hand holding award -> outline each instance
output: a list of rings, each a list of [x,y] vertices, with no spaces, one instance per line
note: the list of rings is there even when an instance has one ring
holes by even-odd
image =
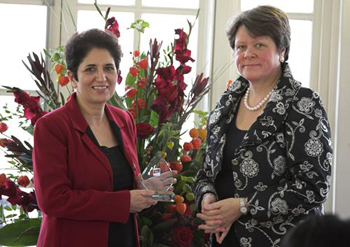
[[[173,202],[174,200],[175,194],[171,191],[173,187],[172,186],[175,181],[177,180],[172,177],[177,174],[170,168],[169,164],[162,156],[162,152],[157,152],[155,156],[151,160],[147,167],[144,170],[141,177],[141,181],[140,181],[144,188],[148,190],[153,190],[157,192],[151,196],[159,201],[168,202]]]

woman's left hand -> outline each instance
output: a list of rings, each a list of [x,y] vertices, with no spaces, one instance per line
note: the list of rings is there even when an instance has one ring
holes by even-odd
[[[242,214],[240,211],[240,204],[238,198],[230,198],[222,200],[206,205],[205,211],[208,213],[202,214],[201,213],[197,214],[197,218],[198,217],[206,222],[215,220],[219,220],[223,223],[219,227],[215,229],[216,238],[218,243],[222,243],[228,232],[231,226]],[[202,229],[206,231],[211,228],[205,224],[199,225],[199,229]]]

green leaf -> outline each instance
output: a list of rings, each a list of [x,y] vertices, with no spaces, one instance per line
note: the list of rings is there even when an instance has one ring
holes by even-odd
[[[183,180],[180,180],[177,184],[176,182],[174,193],[180,195],[178,194],[182,194],[182,189],[184,185],[185,184],[187,183]]]
[[[8,215],[4,218],[9,219],[16,217],[18,215],[16,214],[12,214]]]
[[[12,211],[13,210],[11,206],[6,206],[3,208],[7,211]]]
[[[186,199],[189,201],[193,201],[195,197],[194,193],[192,192],[188,192],[186,195]]]
[[[133,23],[131,25],[128,29],[133,29],[139,32],[144,33],[145,29],[145,28],[149,28],[150,27],[149,23],[144,21],[145,20],[138,19],[140,20],[137,20]]]
[[[187,192],[192,192],[192,189],[190,185],[186,183],[182,186],[183,193],[184,192],[189,193]]]
[[[150,228],[146,225],[144,225],[141,230],[141,234],[143,241],[144,246],[152,246],[153,244],[153,233]]]
[[[195,178],[194,177],[182,176],[181,174],[180,179],[181,180],[182,180],[189,183],[194,183],[195,182]]]
[[[194,203],[190,205],[190,210],[193,212],[197,211],[198,207],[197,207],[196,203]]]
[[[19,221],[15,223],[6,225],[0,229],[0,245],[9,246],[27,246],[36,245],[40,229],[41,219],[37,218],[36,219],[32,219]]]
[[[151,112],[149,124],[153,127],[157,127],[158,125],[159,120],[159,116],[156,112],[152,111]]]
[[[145,217],[141,217],[140,221],[141,220],[143,224],[144,225],[151,226],[152,224],[152,222],[149,218]]]

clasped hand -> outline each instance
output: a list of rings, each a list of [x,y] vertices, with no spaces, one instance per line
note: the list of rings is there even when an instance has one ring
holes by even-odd
[[[216,202],[215,196],[211,194],[207,194],[203,196],[202,205],[202,212],[197,214],[197,217],[205,221],[205,224],[199,225],[199,229],[205,230],[205,233],[215,233],[216,237],[216,241],[221,244],[224,239],[228,233],[232,225],[241,215],[240,209],[239,199],[235,198],[230,198],[222,200]]]

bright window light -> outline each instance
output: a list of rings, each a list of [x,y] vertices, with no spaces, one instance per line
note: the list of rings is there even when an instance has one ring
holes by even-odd
[[[18,87],[24,90],[29,89],[33,90],[37,88],[35,83],[31,77],[30,72],[25,67],[22,62],[23,59],[27,64],[27,58],[28,54],[34,52],[39,55],[41,52],[43,55],[43,50],[46,46],[47,6],[14,4],[0,4],[0,17],[1,29],[0,50],[1,57],[0,62],[0,66],[2,73],[1,85],[14,86]]]

